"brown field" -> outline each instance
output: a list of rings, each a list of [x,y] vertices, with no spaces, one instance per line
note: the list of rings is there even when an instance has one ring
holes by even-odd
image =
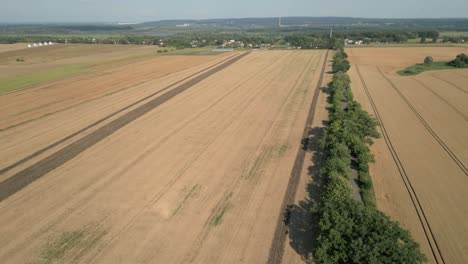
[[[23,49],[27,49],[27,45],[29,44],[23,43],[16,43],[14,44],[0,44],[0,53],[7,52],[7,51],[11,51]]]
[[[267,260],[300,141],[327,51],[259,51],[250,53],[231,53],[213,56],[158,56],[123,62],[109,67],[106,63],[93,65],[93,71],[82,75],[49,82],[23,90],[0,95],[0,254],[0,259],[5,263],[262,263]]]
[[[416,63],[421,63],[425,56],[431,55],[436,60],[450,60],[460,53],[468,53],[468,48],[448,48],[378,48],[346,49],[352,65],[350,72],[355,97],[371,113],[375,114],[381,123],[382,138],[377,140],[372,149],[376,157],[376,163],[371,170],[378,207],[410,230],[421,246],[431,263],[468,263],[468,138],[468,70],[454,70],[432,71],[411,77],[397,76],[396,71]]]
[[[0,77],[9,77],[24,74],[34,73],[39,71],[43,71],[66,65],[74,65],[93,66],[94,63],[98,63],[104,66],[102,62],[107,61],[107,67],[112,62],[117,60],[128,59],[141,55],[148,54],[157,50],[154,46],[128,45],[98,45],[76,44],[58,44],[51,46],[45,46],[33,48],[27,48],[27,44],[13,44],[11,45],[0,45]],[[24,62],[17,62],[16,59],[24,59]]]

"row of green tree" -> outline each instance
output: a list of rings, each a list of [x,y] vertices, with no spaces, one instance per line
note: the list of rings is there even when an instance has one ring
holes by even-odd
[[[354,162],[359,177],[360,189],[362,199],[367,206],[374,206],[374,198],[371,179],[369,173],[369,163],[375,161],[368,146],[373,143],[372,139],[380,136],[377,130],[378,122],[365,111],[358,102],[354,100],[350,85],[351,81],[346,73],[350,68],[350,64],[347,58],[347,54],[343,50],[339,50],[335,55],[333,59],[333,68],[334,74],[333,79],[329,86],[332,102],[330,109],[330,122],[338,124],[344,129],[342,132],[343,140],[350,151],[351,158]],[[323,139],[323,146],[325,150],[326,144],[329,140],[325,136]]]
[[[377,126],[377,121],[361,108],[360,104],[354,101],[350,86],[350,77],[337,66],[336,71],[330,84],[330,117],[320,144],[325,155],[321,172],[326,178],[325,189],[318,210],[319,218],[317,243],[314,253],[316,263],[421,263],[427,259],[420,251],[419,246],[411,237],[410,233],[395,222],[372,206],[372,198],[363,197],[364,204],[352,199],[352,188],[349,178],[352,162],[356,160],[362,190],[370,190],[372,186],[369,175],[368,165],[373,159],[368,146],[372,143],[372,139],[378,137]],[[339,64],[348,57],[343,51],[338,51],[333,59]]]

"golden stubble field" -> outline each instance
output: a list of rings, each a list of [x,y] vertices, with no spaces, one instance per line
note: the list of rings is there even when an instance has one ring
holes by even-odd
[[[353,91],[357,100],[361,102],[366,109],[377,117],[382,124],[381,129],[382,138],[377,140],[372,150],[376,157],[376,164],[372,166],[371,174],[373,178],[378,207],[410,230],[421,246],[431,263],[468,263],[468,257],[468,169],[468,69],[433,71],[410,77],[398,76],[396,71],[417,63],[421,63],[425,56],[433,56],[435,60],[450,60],[460,53],[468,53],[468,48],[415,48],[351,48],[347,50],[352,66],[350,73]]]
[[[213,56],[164,56],[129,62],[112,68],[100,67],[91,74],[46,83],[24,90],[1,95],[0,134],[0,241],[0,259],[8,263],[263,263],[267,260],[282,202],[325,56],[327,51],[260,51],[249,53],[231,53]]]
[[[128,45],[105,45],[73,44],[57,44],[49,46],[45,46],[32,48],[27,48],[27,43],[19,43],[15,44],[0,44],[0,77],[5,77],[38,72],[61,66],[61,67],[73,64],[80,64],[100,62],[106,60],[114,60],[117,58],[127,58],[145,54],[157,50],[152,46]],[[17,59],[23,59],[24,61],[18,63]]]

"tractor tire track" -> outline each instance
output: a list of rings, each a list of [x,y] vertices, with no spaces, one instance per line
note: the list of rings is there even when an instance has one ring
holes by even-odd
[[[248,107],[258,96],[268,85],[266,85],[261,91],[253,90],[249,99],[244,101],[243,101],[242,105],[238,111],[230,118],[226,125],[219,129],[216,133],[213,138],[211,138],[195,156],[191,161],[183,166],[179,171],[175,177],[171,179],[168,183],[164,185],[162,189],[155,194],[149,202],[122,227],[106,244],[109,244],[116,240],[118,236],[119,236],[133,224],[139,216],[141,216],[144,212],[144,210],[153,205],[160,200],[167,191],[178,181],[202,154],[226,129],[232,125],[239,115],[241,115]],[[254,74],[249,78],[241,83],[239,87],[245,83],[258,74]],[[272,67],[278,62],[285,56],[283,56],[269,66]],[[97,254],[92,257],[93,260],[99,255]],[[261,71],[267,71],[265,69]]]
[[[230,199],[233,193],[234,192],[228,192],[230,193],[225,193],[212,210],[212,212],[203,226],[201,232],[199,232],[193,244],[192,249],[188,254],[184,256],[182,263],[192,262],[198,255],[202,247],[204,242],[210,233],[211,225],[214,220],[219,213],[225,208],[229,206]],[[261,86],[262,88],[258,90],[254,90],[254,94],[243,108],[241,112],[236,115],[236,118],[231,120],[230,125],[234,122],[237,118],[241,114],[257,99],[263,94],[270,90],[268,89],[275,79],[272,79],[267,82]],[[232,190],[238,188],[243,177],[241,177],[231,180],[228,185],[227,190]],[[269,66],[260,72],[267,72],[270,68],[274,68],[276,63],[280,62],[283,58],[287,56],[287,54]],[[271,123],[267,131],[271,130],[273,123]],[[292,59],[289,64],[293,63]],[[249,158],[245,159],[248,160]]]
[[[59,167],[92,146],[116,132],[116,131],[176,96],[186,90],[241,59],[251,53],[247,52],[233,58],[228,59],[220,64],[176,87],[164,94],[159,96],[114,120],[86,136],[60,150],[12,176],[4,181],[0,183],[0,202],[51,171]],[[41,150],[37,152],[43,153],[46,150]],[[105,121],[102,119],[96,122]],[[169,87],[164,88],[169,90]],[[90,128],[89,125],[86,129]]]
[[[408,99],[392,81],[386,76],[383,73],[379,67],[377,67],[379,73],[391,86],[398,94],[409,107],[421,122],[426,129],[439,144],[446,152],[467,177],[468,175],[468,169],[463,163],[456,155],[445,143],[429,125],[426,121],[415,108]]]
[[[444,102],[466,121],[468,121],[468,116],[466,115],[454,106],[447,100],[441,96],[431,88],[423,83],[423,82],[419,80],[414,77],[410,77],[417,82],[423,87],[428,90],[434,95],[442,101]]]
[[[382,132],[383,137],[388,148],[396,165],[405,187],[409,195],[412,202],[414,208],[416,212],[420,223],[436,263],[445,263],[443,256],[433,232],[426,215],[411,181],[393,145],[386,128],[381,117],[377,107],[363,78],[358,65],[355,65],[357,72],[365,92],[373,109],[373,111],[380,125]]]
[[[440,77],[435,74],[431,74],[431,76],[441,81],[446,83],[462,92],[466,94],[468,94],[468,91],[454,83],[450,81],[444,79]]]
[[[281,206],[281,210],[278,215],[276,228],[270,249],[267,264],[279,264],[282,260],[284,252],[286,232],[286,227],[283,223],[282,218],[282,209],[286,207],[286,205],[294,203],[295,194],[296,194],[299,183],[301,171],[303,166],[306,152],[301,147],[296,156],[295,162],[293,167],[291,173],[286,192]],[[327,51],[316,88],[313,99],[305,125],[302,137],[303,138],[309,137],[310,131],[310,127],[312,124],[314,119],[315,111],[325,72],[328,59],[329,51]]]
[[[192,117],[189,117],[187,122],[183,122],[173,129],[168,131],[167,135],[160,140],[143,153],[136,158],[122,169],[119,173],[112,175],[106,175],[108,179],[101,179],[97,182],[93,180],[86,183],[85,188],[88,189],[93,185],[98,185],[93,187],[93,190],[88,192],[90,195],[84,199],[78,200],[70,207],[75,208],[81,204],[85,204],[94,199],[100,193],[100,189],[104,186],[106,186],[117,179],[136,164],[158,148],[171,137],[182,131],[182,128],[194,122],[201,116],[212,109],[215,106],[221,103],[228,96],[237,90],[244,84],[257,75],[254,73],[246,79],[222,96],[201,112]],[[50,219],[54,219],[52,226],[60,222],[66,221],[66,218],[69,217],[69,212],[65,212],[60,215],[49,216]],[[163,190],[158,195],[158,199],[151,204],[147,205],[144,209],[150,206],[165,194],[166,192],[177,180],[171,182],[171,184],[165,186]],[[185,163],[184,168],[188,168],[195,161],[193,160],[186,164]],[[46,190],[52,187],[49,184],[45,189],[41,189],[40,192],[48,191]],[[274,63],[269,66],[272,67],[285,56],[283,56]],[[86,209],[82,209],[78,214],[84,213]],[[21,244],[16,246],[16,248],[26,246]],[[34,234],[45,232],[42,229]],[[184,173],[179,173],[178,175],[182,176]],[[256,95],[252,96],[247,97],[256,97]],[[137,214],[140,215],[142,211]]]
[[[321,54],[312,56],[308,63],[294,83],[293,87],[297,87],[289,94],[282,107],[283,109],[275,115],[279,117],[280,113],[283,114],[291,112],[295,113],[286,121],[275,120],[277,124],[271,127],[270,130],[273,128],[275,132],[269,131],[266,135],[273,133],[274,135],[272,139],[275,143],[273,145],[277,146],[270,151],[269,156],[266,162],[262,162],[262,166],[256,170],[263,174],[266,167],[270,161],[281,156],[281,147],[284,143],[287,145],[289,137],[296,119],[299,113],[299,106],[307,103],[304,96],[296,94],[300,89],[301,83],[298,81],[306,79],[306,76],[310,71],[315,72],[315,70],[312,66],[316,64],[320,64]],[[260,177],[255,183],[255,187],[249,197],[246,207],[252,202],[252,199],[258,191],[259,186],[265,181],[264,177]],[[287,138],[282,138],[278,131],[283,131],[283,129],[287,129],[289,133]],[[245,244],[240,255],[244,255],[248,248],[248,244]],[[239,233],[240,230],[243,229],[242,224],[238,224],[235,234]],[[239,219],[244,219],[244,215],[248,212],[244,211],[240,215]],[[274,171],[276,171],[280,163],[273,164]],[[248,228],[250,234],[255,226],[253,225]],[[221,262],[227,261],[227,256],[224,256]],[[267,198],[263,196],[262,200],[265,201]],[[286,125],[285,122],[292,122]]]
[[[227,189],[232,190],[237,190],[230,193],[236,193],[235,197],[245,197],[246,200],[244,208],[247,208],[251,203],[252,199],[257,192],[260,184],[265,179],[261,176],[270,161],[279,155],[281,143],[281,135],[276,132],[285,126],[280,118],[281,114],[291,110],[292,105],[288,103],[297,91],[297,87],[299,82],[309,69],[312,63],[316,59],[317,55],[313,55],[309,60],[307,65],[300,74],[293,86],[296,89],[291,89],[286,98],[273,116],[278,117],[268,127],[262,137],[264,140],[257,146],[256,150],[246,157],[246,164],[240,176],[234,181],[232,181]],[[185,259],[182,263],[186,260],[192,262],[196,259],[202,247],[204,242],[209,235],[210,223],[222,209],[230,205],[224,199],[228,196],[224,196],[218,203],[210,216],[204,226],[205,229],[199,234],[193,246],[192,255],[189,260]],[[229,248],[232,242],[241,229],[246,230],[252,230],[255,225],[245,226],[238,222],[233,228],[234,232],[231,240],[225,244]],[[271,143],[274,147],[262,152],[262,148],[269,144],[264,143],[266,135],[273,133],[274,136],[270,139],[275,143]],[[244,219],[244,215],[248,212],[245,209],[235,216],[240,219]],[[250,181],[250,186],[242,186],[242,180]],[[241,254],[242,256],[248,245],[245,244]],[[225,254],[220,262],[225,262],[227,257]],[[282,77],[282,74],[277,75]],[[273,166],[278,166],[278,163]],[[279,91],[272,91],[276,93]],[[255,162],[250,161],[255,160]]]

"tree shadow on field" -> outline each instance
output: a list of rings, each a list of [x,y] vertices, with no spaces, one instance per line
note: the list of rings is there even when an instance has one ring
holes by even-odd
[[[307,188],[308,197],[297,204],[293,205],[289,227],[290,246],[301,256],[302,260],[309,262],[311,258],[312,254],[315,250],[318,231],[318,222],[319,220],[317,212],[318,205],[320,201],[324,186],[324,180],[320,172],[322,156],[319,140],[322,136],[325,128],[319,127],[315,127],[310,130],[309,135],[310,139],[308,149],[313,153],[312,158],[313,165],[309,166],[308,171],[308,175],[312,178],[306,188]]]

